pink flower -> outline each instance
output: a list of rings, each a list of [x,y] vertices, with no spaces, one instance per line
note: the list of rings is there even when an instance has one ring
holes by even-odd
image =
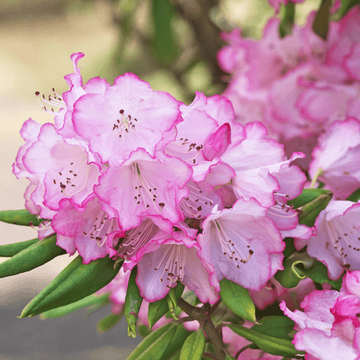
[[[130,154],[140,147],[147,151],[153,157],[157,147],[167,133],[180,121],[179,104],[172,96],[164,92],[152,91],[149,84],[139,79],[136,75],[128,73],[116,78],[113,86],[109,86],[103,94],[89,93],[82,96],[74,103],[73,123],[76,132],[89,141],[91,150],[99,154],[103,163],[116,160],[123,161],[129,158]]]
[[[272,221],[266,217],[266,209],[260,206],[256,200],[252,199],[248,201],[240,199],[234,205],[232,209],[226,209],[219,211],[215,207],[212,213],[202,222],[203,233],[198,235],[198,239],[201,249],[201,256],[214,267],[218,281],[226,278],[246,288],[259,291],[277,271],[282,268],[282,251],[285,245],[281,240],[281,235]]]
[[[152,302],[163,298],[179,281],[195,292],[195,294],[203,303],[207,302],[214,304],[219,298],[218,292],[220,289],[217,283],[212,280],[213,276],[213,269],[203,260],[199,254],[200,247],[196,241],[181,231],[172,235],[159,231],[150,243],[140,249],[137,253],[136,257],[130,266],[137,264],[138,271],[136,281],[139,287],[141,296],[148,301]]]
[[[59,203],[62,198],[70,198],[75,204],[80,206],[88,196],[92,194],[94,185],[98,183],[98,178],[100,174],[100,166],[95,162],[95,158],[84,148],[82,143],[71,139],[65,139],[57,133],[55,127],[48,123],[42,126],[37,140],[32,144],[23,157],[23,162],[28,171],[35,175],[43,177],[43,182],[45,189],[42,200],[42,190],[39,196],[41,200],[37,205],[42,206],[42,204],[55,211],[59,209]],[[37,195],[35,190],[33,197]]]
[[[258,41],[242,38],[239,31],[235,31],[222,37],[230,44],[220,51],[218,57],[220,66],[233,76],[224,94],[233,102],[237,121],[244,123],[255,120],[261,120],[268,128],[270,135],[285,144],[286,153],[289,157],[294,149],[294,139],[297,146],[295,150],[310,154],[316,142],[316,137],[332,123],[337,120],[344,120],[349,116],[360,116],[358,103],[360,86],[355,75],[359,56],[358,45],[360,39],[357,35],[360,25],[358,8],[354,7],[339,23],[331,22],[326,42],[313,32],[312,27],[315,13],[310,14],[307,23],[302,27],[295,25],[291,35],[280,38],[278,29],[280,20],[275,18],[270,19],[264,30],[264,36]],[[307,168],[310,158],[301,161],[302,167]],[[274,0],[271,4],[278,8],[280,2]]]
[[[293,312],[287,309],[284,300],[280,305],[285,315],[291,318],[296,324],[295,329],[300,330],[295,335],[293,342],[297,350],[305,350],[307,353],[305,359],[312,359],[325,360],[332,359],[349,359],[354,360],[359,359],[360,355],[359,346],[359,338],[360,322],[357,317],[359,310],[359,299],[353,295],[343,295],[344,289],[342,288],[340,293],[336,291],[330,290],[314,291],[304,298],[301,306],[304,310],[304,312],[297,310]],[[344,278],[345,283],[350,273],[348,273]]]
[[[354,118],[349,118],[345,121],[337,121],[333,123],[326,133],[321,136],[318,141],[318,145],[314,150],[312,155],[313,159],[310,165],[309,174],[313,178],[320,167],[323,171],[318,180],[325,182],[326,188],[332,191],[337,198],[342,199],[346,198],[360,187],[360,121]]]
[[[315,223],[316,231],[316,235],[311,236],[308,240],[295,239],[295,245],[298,250],[307,244],[307,251],[309,255],[316,258],[327,266],[330,279],[337,280],[345,270],[343,269],[360,270],[360,249],[359,245],[360,231],[359,219],[360,213],[360,203],[355,203],[348,201],[332,201],[319,215]]]
[[[117,219],[110,217],[102,208],[101,204],[97,198],[93,198],[87,202],[85,206],[81,208],[75,208],[68,199],[63,199],[60,203],[60,210],[54,217],[51,224],[57,235],[57,245],[66,250],[71,256],[77,250],[83,259],[83,264],[88,264],[89,262],[98,258],[102,258],[109,254],[110,258],[116,254],[114,247],[119,240],[114,238],[123,235],[123,233],[118,224]]]
[[[111,305],[112,313],[119,314],[122,310],[124,306],[129,278],[130,276],[130,271],[127,272],[126,273],[122,267],[119,272],[113,280],[103,288],[95,294],[101,295],[105,293],[110,293],[109,298]]]
[[[124,231],[129,230],[140,225],[143,217],[148,217],[155,216],[165,222],[169,222],[175,224],[183,219],[183,215],[180,211],[179,206],[180,201],[189,193],[185,186],[190,179],[192,172],[190,167],[180,159],[176,158],[172,158],[161,153],[157,153],[155,159],[141,147],[136,151],[132,152],[128,160],[124,161],[119,165],[110,166],[107,172],[100,177],[100,185],[95,187],[95,192],[104,203],[104,209],[111,215],[118,218],[120,225]]]

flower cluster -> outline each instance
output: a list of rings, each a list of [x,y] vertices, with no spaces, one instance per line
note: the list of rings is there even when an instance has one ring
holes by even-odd
[[[342,188],[349,195],[352,189],[360,186],[359,169],[359,162],[355,163],[352,159],[359,151],[354,142],[347,143],[347,133],[352,131],[360,116],[359,109],[360,80],[359,76],[360,50],[360,9],[356,5],[340,22],[330,22],[326,41],[317,35],[312,28],[316,14],[312,12],[304,26],[293,25],[292,33],[281,39],[279,33],[280,19],[274,17],[270,19],[264,30],[263,37],[258,41],[242,38],[239,28],[221,36],[229,43],[218,53],[219,65],[227,72],[231,74],[231,80],[224,94],[233,102],[237,122],[244,123],[256,120],[262,121],[267,127],[271,135],[285,145],[288,155],[295,149],[302,151],[307,155],[307,159],[301,161],[302,168],[307,169],[312,159],[311,168],[320,167],[324,169],[323,181],[327,180]],[[342,148],[334,160],[330,156],[325,160],[321,153],[328,147],[334,147],[338,143]],[[341,129],[345,137],[337,135],[336,142],[331,134]],[[336,121],[345,121],[333,127],[330,126]],[[359,129],[353,135],[359,141]],[[318,150],[311,154],[316,145]],[[322,135],[317,145],[318,137]]]
[[[288,232],[303,232],[303,227],[298,224],[297,212],[286,203],[302,192],[306,177],[297,166],[291,165],[291,161],[303,157],[303,153],[295,153],[287,159],[282,145],[267,136],[267,130],[259,121],[243,125],[236,123],[233,106],[228,99],[218,96],[207,97],[197,92],[193,104],[187,105],[176,100],[168,93],[152,90],[149,84],[129,73],[117,77],[112,85],[99,78],[93,78],[84,85],[77,63],[84,54],[76,53],[71,56],[75,71],[65,77],[70,89],[60,97],[54,90],[52,95],[47,96],[36,93],[46,112],[55,113],[55,123],[41,125],[29,118],[20,130],[25,143],[19,150],[12,170],[18,178],[26,177],[31,181],[25,193],[26,209],[45,220],[39,230],[39,239],[56,232],[58,245],[72,255],[77,251],[85,264],[108,255],[113,259],[124,258],[123,270],[128,271],[137,266],[137,283],[142,297],[150,302],[163,298],[179,281],[195,293],[202,302],[215,303],[219,297],[219,283],[224,277],[251,290],[260,290],[278,270],[283,268],[282,264],[284,244],[282,240]]]
[[[298,331],[295,336],[293,342],[297,350],[304,350],[308,353],[306,359],[317,359],[321,360],[336,359],[341,359],[354,360],[359,359],[360,349],[360,323],[358,317],[360,306],[360,271],[349,272],[344,276],[342,288],[340,292],[333,290],[316,290],[307,295],[301,304],[301,308],[305,310],[303,312],[296,310],[293,312],[287,309],[285,302],[282,302],[280,306],[286,316],[292,319],[296,324],[296,328]]]

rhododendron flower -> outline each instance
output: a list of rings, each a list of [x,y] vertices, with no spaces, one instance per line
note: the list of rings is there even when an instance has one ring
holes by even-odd
[[[129,159],[117,166],[110,166],[107,172],[100,177],[100,185],[95,187],[95,192],[104,203],[104,209],[111,215],[116,216],[119,220],[120,225],[124,231],[129,230],[140,225],[143,217],[155,216],[163,219],[164,222],[170,222],[175,224],[184,218],[179,209],[179,202],[189,193],[185,185],[190,180],[192,173],[191,168],[184,162],[177,158],[167,156],[157,152],[155,159],[141,147],[136,151],[132,152]],[[112,189],[110,193],[109,188]]]
[[[101,157],[103,163],[116,160],[121,161],[128,159],[131,153],[141,147],[153,156],[158,144],[163,138],[165,133],[169,131],[180,121],[179,104],[172,96],[164,92],[152,91],[149,84],[139,79],[136,75],[127,73],[116,78],[113,86],[108,87],[103,94],[85,94],[76,101],[74,105],[73,121],[76,132],[89,141],[91,150],[98,153]]]
[[[345,270],[343,269],[360,270],[360,248],[359,244],[360,234],[360,226],[359,222],[360,214],[360,203],[354,203],[350,201],[339,201],[335,200],[330,203],[325,210],[320,213],[315,223],[316,231],[316,235],[311,236],[308,240],[295,239],[295,245],[298,250],[307,245],[308,254],[322,262],[327,266],[330,279],[337,280]]]
[[[347,293],[346,287],[342,286],[341,291],[330,290],[314,291],[305,297],[301,305],[305,312],[297,310],[293,312],[287,309],[284,300],[280,305],[285,315],[292,319],[296,324],[294,328],[300,330],[295,335],[293,342],[297,350],[305,350],[307,353],[305,358],[323,360],[334,359],[355,360],[360,357],[359,337],[360,333],[360,322],[357,317],[360,307],[359,308],[360,299],[356,296]],[[347,282],[348,272],[344,277],[344,282]],[[355,275],[350,273],[350,277]],[[358,288],[355,292],[360,292]]]
[[[350,118],[345,121],[337,121],[333,123],[326,133],[319,137],[318,144],[312,155],[313,159],[310,165],[309,173],[312,178],[314,177],[320,167],[322,172],[318,179],[326,183],[326,188],[332,191],[337,198],[342,199],[346,198],[360,187],[360,121],[354,118]]]
[[[213,278],[213,268],[204,261],[199,254],[200,247],[194,239],[195,233],[190,237],[182,231],[178,232],[173,235],[159,231],[149,244],[146,245],[138,251],[134,260],[129,266],[131,267],[137,264],[137,273],[136,282],[139,287],[141,296],[148,301],[151,302],[161,299],[168,293],[170,289],[176,286],[178,280],[190,289],[194,291],[196,296],[204,303],[207,302],[214,304],[219,298],[218,292],[220,291],[219,285]]]
[[[232,209],[217,210],[216,206],[211,214],[202,222],[203,233],[198,235],[198,239],[201,249],[201,256],[214,267],[218,281],[226,278],[246,288],[259,291],[279,269],[283,269],[282,264],[282,251],[285,245],[278,230],[272,221],[266,217],[266,209],[260,206],[256,200],[252,199],[248,201],[239,198]]]
[[[233,103],[237,121],[244,123],[260,119],[268,128],[270,135],[284,143],[288,157],[293,150],[302,151],[309,155],[316,144],[316,137],[334,121],[344,120],[349,116],[359,117],[359,93],[360,85],[355,74],[358,61],[360,39],[357,35],[360,28],[359,7],[353,7],[345,17],[338,22],[330,22],[326,41],[313,32],[312,26],[316,13],[311,13],[306,24],[302,26],[294,25],[291,34],[281,38],[278,31],[280,19],[274,18],[270,19],[264,30],[264,36],[258,41],[241,38],[239,30],[235,30],[228,34],[223,34],[223,38],[230,44],[219,51],[218,57],[220,66],[226,71],[232,74],[231,80],[223,95],[228,97]],[[310,157],[300,162],[305,169],[309,165]],[[273,5],[278,7],[280,1],[274,1]],[[339,6],[339,2],[333,5]]]
[[[86,206],[79,208],[74,207],[68,199],[63,199],[60,203],[60,210],[53,218],[51,225],[57,234],[57,245],[66,250],[69,254],[73,255],[77,249],[83,259],[83,263],[86,264],[93,260],[104,257],[109,254],[110,257],[116,255],[116,251],[114,248],[118,241],[115,237],[121,236],[123,232],[120,228],[116,218],[110,218],[108,214],[103,210],[98,198],[93,198],[87,202]]]

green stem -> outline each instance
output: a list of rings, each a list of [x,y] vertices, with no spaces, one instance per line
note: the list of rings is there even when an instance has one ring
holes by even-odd
[[[225,344],[224,344],[220,335],[216,329],[210,317],[211,307],[207,304],[200,308],[191,305],[184,300],[181,297],[178,301],[178,305],[182,311],[186,313],[195,320],[197,320],[208,338],[213,346],[216,356],[220,360],[225,360],[227,351]]]
[[[322,0],[322,2],[315,18],[312,28],[314,32],[324,40],[326,41],[329,27],[329,25],[330,9],[332,4],[332,0]]]

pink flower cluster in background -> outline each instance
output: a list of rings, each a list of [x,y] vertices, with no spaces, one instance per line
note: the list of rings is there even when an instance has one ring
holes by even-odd
[[[360,271],[349,272],[344,276],[342,288],[340,292],[333,290],[316,290],[307,295],[300,305],[304,312],[297,310],[293,312],[287,309],[285,302],[282,302],[280,306],[286,316],[290,318],[296,323],[295,327],[298,331],[295,336],[293,342],[297,350],[304,350],[307,352],[306,359],[315,360],[343,360],[356,360],[360,358],[360,322],[358,316],[360,309]]]

